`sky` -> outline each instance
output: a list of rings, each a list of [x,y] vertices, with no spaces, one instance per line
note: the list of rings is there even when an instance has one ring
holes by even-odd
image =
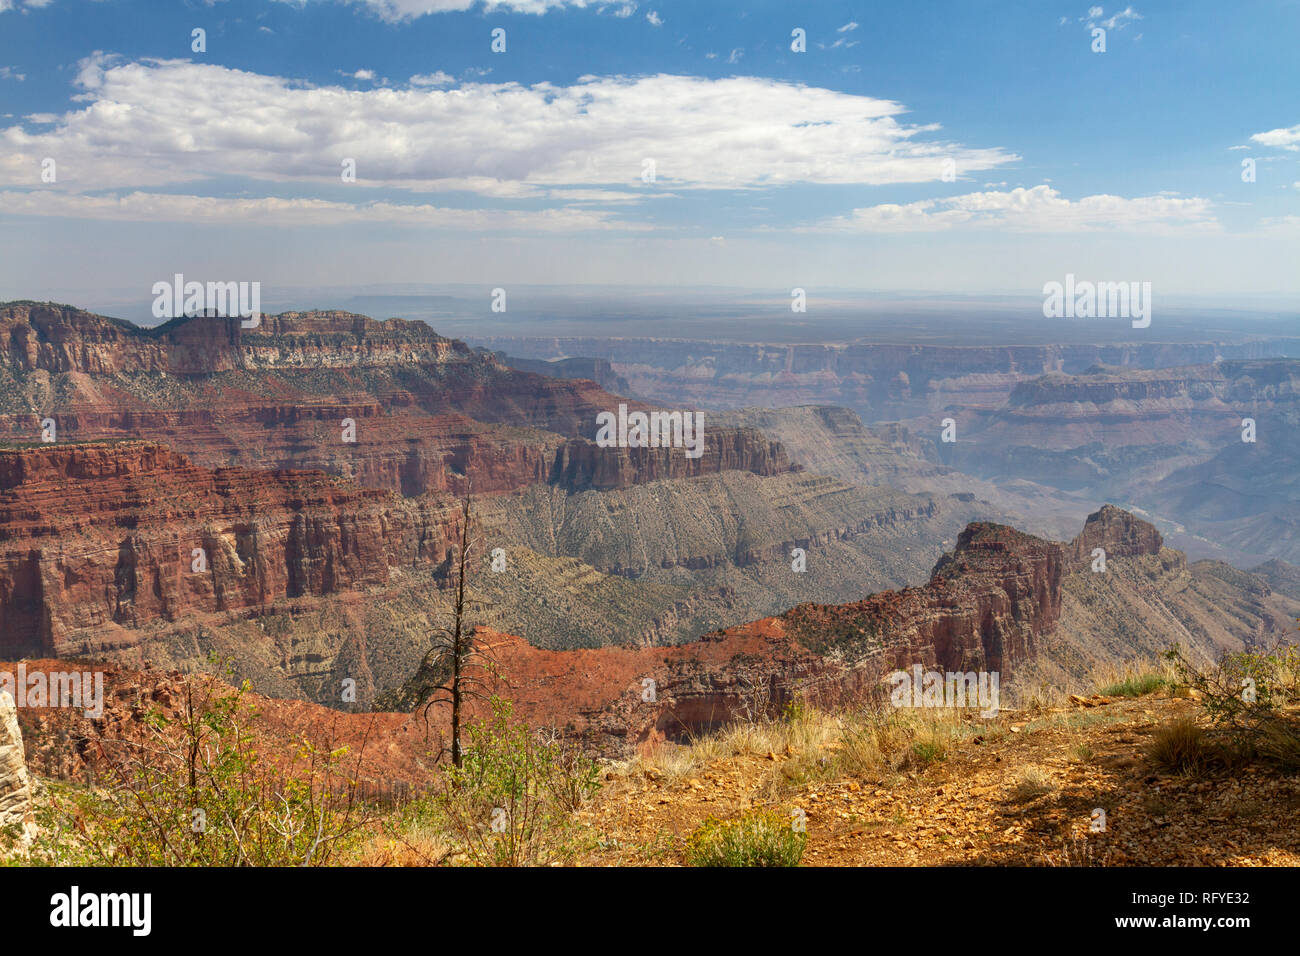
[[[1103,6],[1041,0],[894,3],[541,0],[226,0],[174,3],[139,0],[0,0],[0,299],[148,299],[153,283],[181,271],[187,278],[260,281],[264,289],[399,284],[546,284],[762,290],[817,289],[1032,294],[1069,274],[1098,281],[1151,281],[1157,296],[1300,296],[1300,0],[1149,2]]]

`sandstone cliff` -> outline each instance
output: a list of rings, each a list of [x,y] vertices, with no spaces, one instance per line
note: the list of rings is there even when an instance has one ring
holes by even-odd
[[[30,787],[21,732],[14,700],[8,692],[0,692],[0,829],[15,827],[19,830],[18,844],[20,848],[31,835],[35,826],[32,808]]]
[[[322,473],[201,468],[167,448],[142,441],[0,450],[0,655],[94,653],[138,640],[132,631],[153,621],[264,604],[283,598],[384,584],[394,566],[434,565],[443,560],[457,520],[452,507],[427,499],[417,502],[345,484]]]
[[[647,448],[610,453],[593,445],[597,414],[624,402],[589,380],[561,379],[510,368],[496,357],[439,335],[420,322],[375,319],[344,312],[294,312],[263,316],[257,328],[244,329],[236,318],[184,317],[149,330],[65,306],[34,303],[0,304],[0,439],[29,443],[41,439],[43,421],[53,420],[57,440],[141,439],[165,443],[204,467],[317,469],[410,497],[430,492],[493,494],[545,481],[571,490],[621,488],[638,483],[739,469],[765,475],[794,470],[781,446],[753,429],[707,425],[704,457],[687,460],[681,449]]]

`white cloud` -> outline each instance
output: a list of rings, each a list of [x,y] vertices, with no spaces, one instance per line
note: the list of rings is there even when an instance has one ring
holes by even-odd
[[[376,75],[373,70],[365,69],[359,69],[352,74],[351,75],[353,79],[365,81],[373,81]]]
[[[243,226],[328,226],[346,224],[382,224],[462,231],[555,232],[565,233],[592,230],[641,230],[647,226],[614,221],[607,211],[569,208],[542,210],[470,209],[374,202],[353,204],[313,199],[287,199],[275,197],[251,199],[135,192],[118,196],[92,196],[36,190],[0,192],[0,204],[6,214],[118,221],[236,224]]]
[[[7,66],[0,66],[0,79],[12,79],[21,82],[26,80],[26,74],[18,72],[11,67]]]
[[[629,18],[637,11],[637,4],[633,2],[623,4],[613,11],[613,16],[620,18]]]
[[[1300,125],[1287,128],[1280,128],[1255,134],[1250,137],[1251,141],[1264,146],[1280,148],[1290,151],[1300,150]]]
[[[606,189],[592,189],[575,188],[571,189],[550,189],[546,191],[546,198],[554,200],[561,200],[579,203],[637,203],[650,198],[678,198],[675,194],[656,191],[652,192],[630,192]]]
[[[1108,18],[1104,19],[1104,9],[1098,5],[1089,8],[1087,15],[1079,18],[1079,22],[1085,23],[1089,30],[1100,26],[1108,30],[1115,29],[1123,29],[1131,21],[1145,19],[1133,7],[1129,6]],[[1061,22],[1065,22],[1063,18]]]
[[[744,54],[743,48],[733,48],[730,53],[727,60],[727,63],[732,64],[738,63]]]
[[[0,0],[0,13],[12,10],[19,10],[25,13],[29,9],[39,9],[49,6],[52,0]]]
[[[646,14],[646,20],[652,25],[657,27],[662,25],[663,21],[656,11],[652,10]]]
[[[1121,29],[1126,26],[1128,21],[1143,19],[1144,18],[1130,6],[1122,11],[1103,21],[1101,25],[1107,29]]]
[[[661,187],[739,189],[802,183],[880,184],[934,181],[942,175],[941,158],[952,157],[964,173],[993,169],[1019,158],[998,148],[978,149],[920,140],[940,127],[900,123],[905,107],[892,101],[754,77],[714,79],[686,76],[584,77],[571,86],[470,83],[451,90],[319,87],[210,64],[173,61],[119,63],[101,55],[83,61],[77,82],[83,92],[81,108],[63,114],[52,129],[29,133],[21,125],[0,129],[0,183],[32,184],[44,156],[57,158],[60,190],[135,189],[230,176],[270,182],[338,184],[341,160],[355,158],[360,183],[414,191],[469,190],[489,195],[527,195],[544,186],[627,186],[639,184],[643,159],[654,157]]]
[[[851,21],[837,29],[837,32],[843,33],[858,29],[859,24],[857,22]]]
[[[454,77],[442,71],[436,71],[430,74],[419,74],[411,76],[408,81],[410,85],[418,87],[436,87],[453,85],[456,81]]]
[[[609,0],[346,0],[351,3],[367,8],[383,20],[393,22],[409,20],[427,15],[452,12],[462,12],[481,6],[488,13],[502,10],[509,12],[540,15],[554,9],[571,7],[579,9],[607,4]],[[304,7],[309,0],[281,0],[294,6]]]
[[[950,198],[924,200],[906,204],[885,204],[855,209],[848,216],[836,217],[799,231],[899,232],[941,231],[960,227],[993,228],[1002,231],[1054,233],[1112,231],[1171,234],[1189,232],[1202,233],[1219,231],[1208,200],[1200,198],[1183,199],[1157,196],[1130,199],[1108,195],[1094,195],[1071,201],[1046,184],[1028,188],[1017,188],[1007,192],[978,192]]]

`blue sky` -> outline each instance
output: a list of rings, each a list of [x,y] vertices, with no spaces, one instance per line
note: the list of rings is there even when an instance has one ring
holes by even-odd
[[[130,293],[176,271],[294,286],[420,282],[704,285],[1030,293],[1068,271],[1098,279],[1142,279],[1177,295],[1300,294],[1300,1],[1083,4],[1043,2],[909,4],[410,0],[231,0],[177,4],[125,0],[0,0],[0,296],[72,299],[108,289]],[[806,31],[806,53],[791,50],[793,29]],[[193,29],[206,30],[206,52],[191,50]],[[495,28],[505,30],[505,53],[490,50]],[[1242,181],[1244,159],[1255,162],[1255,182]],[[1094,52],[1094,29],[1105,30],[1105,52]],[[354,159],[355,182],[339,174]]]

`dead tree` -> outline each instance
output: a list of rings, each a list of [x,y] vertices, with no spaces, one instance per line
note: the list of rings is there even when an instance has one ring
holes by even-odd
[[[439,704],[451,704],[451,739],[450,754],[453,765],[458,768],[462,766],[464,756],[461,739],[465,702],[471,699],[488,700],[482,672],[496,673],[495,665],[484,649],[476,645],[466,612],[466,587],[470,553],[473,549],[471,496],[468,492],[462,502],[459,546],[452,565],[454,576],[454,600],[450,626],[441,626],[435,629],[435,641],[423,659],[420,673],[433,673],[441,659],[450,658],[450,672],[448,677],[436,684],[421,689],[416,707],[421,708],[427,726],[429,709]],[[478,674],[466,672],[472,668],[479,670]],[[445,747],[438,759],[447,752]]]

